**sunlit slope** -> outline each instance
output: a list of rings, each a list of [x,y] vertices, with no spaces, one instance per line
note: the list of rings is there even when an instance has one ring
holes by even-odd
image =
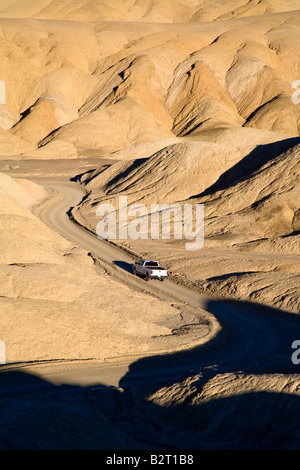
[[[54,158],[96,155],[102,156],[152,142],[154,152],[167,139],[216,141],[228,130],[256,130],[257,134],[247,132],[232,144],[253,145],[265,142],[264,131],[273,132],[274,140],[299,135],[300,107],[292,102],[292,84],[300,77],[300,64],[298,55],[300,12],[272,13],[255,17],[225,19],[208,23],[171,24],[126,22],[86,22],[0,19],[0,75],[6,86],[6,102],[0,105],[0,123],[7,142],[13,137],[18,139],[16,149],[11,154],[22,154],[27,158]],[[4,138],[0,151],[2,156],[10,154]]]
[[[83,180],[90,195],[79,208],[79,214],[96,227],[96,214],[95,207],[97,203],[107,201],[117,207],[119,195],[127,196],[129,203],[143,203],[150,208],[152,201],[171,204],[177,202],[202,203],[205,207],[205,246],[235,246],[247,243],[249,248],[260,243],[264,247],[271,251],[278,249],[299,253],[300,204],[299,189],[300,168],[299,147],[299,139],[292,139],[286,142],[269,144],[242,157],[240,153],[220,144],[204,143],[184,143],[171,145],[156,153],[150,159],[116,163],[105,171],[96,171],[87,175]]]
[[[263,15],[267,13],[291,11],[298,9],[299,5],[297,0],[284,1],[280,0],[184,0],[177,2],[171,0],[83,0],[79,2],[75,0],[25,0],[2,0],[0,7],[0,17],[7,18],[27,18],[78,21],[131,21],[167,23],[190,22],[204,22],[259,15]]]

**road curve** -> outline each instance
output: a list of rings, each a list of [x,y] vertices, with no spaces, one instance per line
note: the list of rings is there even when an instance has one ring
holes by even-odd
[[[59,183],[44,184],[45,188],[51,189],[56,191],[58,195],[53,201],[52,205],[48,205],[38,213],[39,217],[46,223],[70,240],[86,249],[96,256],[106,262],[111,263],[116,260],[131,264],[134,260],[129,254],[115,246],[98,238],[93,234],[71,221],[67,213],[71,207],[73,207],[81,201],[84,194],[82,190],[78,186],[73,183],[66,182],[57,184]],[[178,298],[180,300],[191,303],[196,306],[204,308],[209,300],[207,297],[196,293],[184,287],[176,285],[174,290],[175,284],[169,280],[165,280],[163,284],[156,283],[156,289]]]
[[[178,380],[192,373],[202,372],[213,369],[221,372],[238,371],[253,373],[299,373],[299,368],[291,362],[291,345],[300,330],[300,316],[264,307],[260,305],[242,302],[210,299],[175,283],[168,279],[163,283],[154,282],[157,296],[163,299],[166,295],[201,308],[213,315],[222,327],[226,340],[220,343],[210,344],[182,353],[177,353],[135,360],[127,359],[103,363],[95,361],[67,361],[63,364],[59,360],[56,368],[55,361],[39,366],[40,375],[51,384],[67,384],[81,386],[103,385],[127,387],[139,382],[163,382],[167,380]],[[77,184],[66,181],[49,181],[42,183],[39,179],[38,183],[53,191],[50,202],[43,204],[36,208],[36,214],[46,223],[65,237],[84,248],[107,263],[112,263],[116,260],[131,264],[133,260],[129,254],[113,245],[99,239],[94,235],[70,220],[67,212],[81,201],[84,194]],[[32,390],[21,390],[13,385],[0,391],[0,395],[12,393],[32,393]],[[148,283],[132,276],[136,282],[141,283],[141,290],[148,291]],[[44,383],[40,392],[47,393],[47,387]]]
[[[91,366],[88,370],[83,371],[82,381],[88,383],[90,377],[101,378],[102,383],[117,384],[122,377],[122,384],[138,380],[153,380],[161,375],[165,378],[167,373],[174,379],[186,374],[191,370],[195,371],[214,366],[220,367],[224,370],[246,369],[260,373],[266,372],[298,372],[291,360],[291,345],[300,330],[300,316],[272,309],[256,304],[235,301],[213,300],[172,282],[168,280],[163,283],[154,283],[158,296],[163,297],[166,293],[170,296],[206,310],[215,316],[228,336],[226,342],[219,347],[204,348],[200,354],[199,350],[192,350],[181,357],[175,354],[164,358],[151,358],[138,360],[133,366],[128,362],[113,364]],[[44,182],[45,187],[56,191],[57,195],[52,204],[46,206],[39,214],[42,220],[69,239],[88,250],[93,254],[106,262],[111,263],[115,260],[132,263],[133,259],[129,254],[111,244],[100,240],[93,234],[71,221],[67,213],[70,207],[74,207],[81,201],[84,194],[80,187],[73,182]],[[78,365],[73,374],[70,370],[69,378],[78,377],[79,372]],[[141,288],[145,291],[145,282]]]

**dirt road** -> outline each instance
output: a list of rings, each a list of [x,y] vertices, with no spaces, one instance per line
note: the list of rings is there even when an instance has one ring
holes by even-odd
[[[94,256],[113,269],[113,275],[129,286],[163,299],[186,302],[207,312],[215,318],[215,327],[220,326],[220,332],[213,341],[183,353],[135,360],[128,358],[122,362],[101,364],[94,362],[87,363],[45,364],[40,366],[41,375],[52,383],[82,385],[102,384],[127,386],[138,381],[158,381],[162,378],[178,379],[189,374],[190,371],[196,372],[203,369],[217,366],[229,370],[242,370],[250,372],[291,373],[300,372],[291,360],[291,345],[300,330],[300,316],[244,302],[210,299],[175,283],[168,279],[163,283],[152,281],[148,283],[141,279],[133,276],[129,270],[133,259],[130,255],[112,244],[100,240],[93,234],[71,221],[67,213],[69,208],[79,203],[83,196],[81,188],[76,184],[61,179],[56,181],[44,181],[42,185],[54,192],[47,202],[36,208],[36,212],[43,221],[75,243],[87,249]]]

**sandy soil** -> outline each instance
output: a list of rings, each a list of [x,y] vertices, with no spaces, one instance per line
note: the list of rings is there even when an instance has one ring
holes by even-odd
[[[295,418],[299,404],[299,376],[297,366],[292,364],[290,347],[299,326],[299,317],[249,304],[214,301],[175,284],[151,285],[127,272],[131,255],[109,246],[72,223],[65,213],[67,208],[83,196],[79,185],[60,176],[55,181],[35,176],[45,188],[51,187],[65,194],[64,199],[47,197],[44,204],[34,205],[34,215],[71,239],[71,243],[42,223],[43,231],[47,236],[47,254],[54,239],[56,259],[52,245],[50,267],[44,262],[8,263],[9,276],[14,279],[13,289],[2,298],[15,326],[7,329],[7,345],[12,351],[21,352],[22,363],[3,366],[1,377],[5,379],[0,398],[4,405],[1,420],[9,430],[1,439],[2,448],[95,448],[168,449],[170,445],[179,449],[220,448],[294,448],[298,446]],[[23,180],[35,196],[45,196],[43,187],[22,179],[8,181],[22,188]],[[76,342],[76,317],[85,290],[89,297],[83,297],[85,307],[80,313],[79,337]],[[130,299],[130,309],[127,316],[130,323],[134,319],[136,331],[131,323],[124,325],[124,301]],[[30,281],[32,267],[36,276],[47,276],[47,285]],[[142,297],[144,315],[133,316],[135,303]],[[97,319],[94,308],[94,276],[102,304],[97,299]],[[60,275],[60,288],[53,288],[52,270]],[[26,291],[20,289],[21,279],[17,267],[22,268]],[[64,439],[60,439],[62,418],[68,431]],[[23,335],[29,335],[25,320],[30,321],[30,346]],[[203,424],[203,416],[214,416],[209,426]],[[43,326],[49,318],[55,327],[55,331]],[[281,423],[290,423],[279,428],[274,420],[274,412]],[[79,248],[78,243],[91,249],[90,262],[85,248]],[[67,282],[63,270],[66,256],[68,272]],[[117,349],[111,337],[112,326],[117,339]],[[59,300],[59,317],[56,313],[57,294],[62,295]],[[158,323],[154,324],[155,301],[157,305]],[[89,350],[98,356],[88,357],[81,353]],[[11,294],[18,292],[18,309]],[[122,310],[122,333],[117,332]],[[177,310],[167,318],[171,304]],[[258,420],[260,408],[265,410],[263,419]],[[119,297],[123,299],[123,308],[117,309]],[[53,299],[43,300],[52,292],[56,295]],[[151,315],[147,317],[147,301],[151,307]],[[26,432],[20,422],[26,416]],[[191,405],[195,409],[192,420],[189,412]],[[224,435],[224,427],[229,426],[231,431]],[[42,287],[41,300],[35,298]],[[249,433],[249,426],[256,429],[254,434]],[[2,179],[6,182],[12,178],[3,175]],[[114,266],[112,260],[117,257],[119,262]],[[102,363],[104,356],[112,361]],[[152,356],[168,351],[168,355]],[[76,343],[79,353],[74,357]],[[191,348],[183,354],[178,350]],[[101,315],[101,330],[97,329]],[[159,336],[153,331],[160,327]],[[71,429],[77,429],[77,438]],[[37,343],[41,334],[42,345]],[[31,196],[30,204],[37,200]],[[77,274],[79,262],[81,275]],[[83,283],[82,272],[87,277]],[[51,417],[55,408],[56,418]],[[153,358],[141,358],[146,354]]]
[[[5,342],[5,364],[0,365],[0,449],[163,449],[299,449],[300,380],[298,363],[292,360],[294,340],[298,340],[300,296],[299,223],[299,148],[300,110],[294,85],[300,78],[299,43],[299,1],[261,0],[180,0],[108,1],[102,0],[4,0],[0,6],[0,280],[0,340]],[[117,205],[119,195],[128,197],[128,203],[203,203],[205,208],[205,244],[199,252],[186,252],[182,240],[129,240],[107,244],[94,236],[97,223],[96,208],[102,201]],[[146,282],[132,275],[130,265],[135,256],[157,258],[172,274],[165,283]]]
[[[116,241],[141,258],[154,258],[171,271],[176,281],[207,295],[253,301],[296,313],[300,312],[299,284],[300,280],[299,223],[299,145],[295,142],[284,142],[288,149],[284,151],[280,143],[270,145],[257,152],[256,156],[247,156],[241,161],[231,153],[226,159],[226,153],[217,147],[209,151],[204,144],[203,154],[199,153],[199,144],[186,144],[171,146],[155,154],[147,160],[116,163],[104,171],[95,171],[82,176],[81,180],[88,194],[83,203],[72,211],[73,217],[81,224],[95,233],[98,221],[96,210],[100,203],[111,203],[118,210],[120,196],[127,196],[128,206],[135,203],[144,204],[150,214],[152,201],[169,204],[193,204],[200,203],[204,205],[204,246],[201,250],[186,251],[185,246],[186,240],[175,240],[171,227],[170,240],[163,240],[160,224],[160,240],[131,239]],[[148,232],[150,239],[151,229],[150,224]]]
[[[5,312],[5,322],[2,326],[1,337],[6,345],[6,360],[11,363],[58,359],[93,359],[100,360],[119,357],[177,350],[208,339],[214,329],[212,321],[181,305],[173,305],[169,302],[163,302],[141,293],[136,293],[113,279],[102,264],[97,270],[91,253],[80,248],[52,231],[28,210],[42,197],[46,198],[46,206],[48,201],[47,192],[34,183],[22,179],[14,180],[3,174],[1,178],[2,206],[2,226],[5,237],[2,241],[3,249],[1,259],[1,310]],[[197,332],[185,335],[176,335],[189,324],[194,324]],[[65,212],[72,204],[72,198],[65,209],[58,207],[58,214],[65,216]],[[32,198],[25,207],[25,197],[29,193]],[[26,339],[30,330],[30,340]],[[31,192],[25,190],[28,185]]]

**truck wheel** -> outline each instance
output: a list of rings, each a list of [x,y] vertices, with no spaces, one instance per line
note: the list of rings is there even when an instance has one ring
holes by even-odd
[[[164,280],[164,278],[160,278],[160,281],[163,282]]]
[[[132,271],[133,275],[136,275],[136,268],[134,267],[133,266]]]
[[[145,278],[147,282],[148,281],[150,280],[150,275],[147,271],[146,276]]]

